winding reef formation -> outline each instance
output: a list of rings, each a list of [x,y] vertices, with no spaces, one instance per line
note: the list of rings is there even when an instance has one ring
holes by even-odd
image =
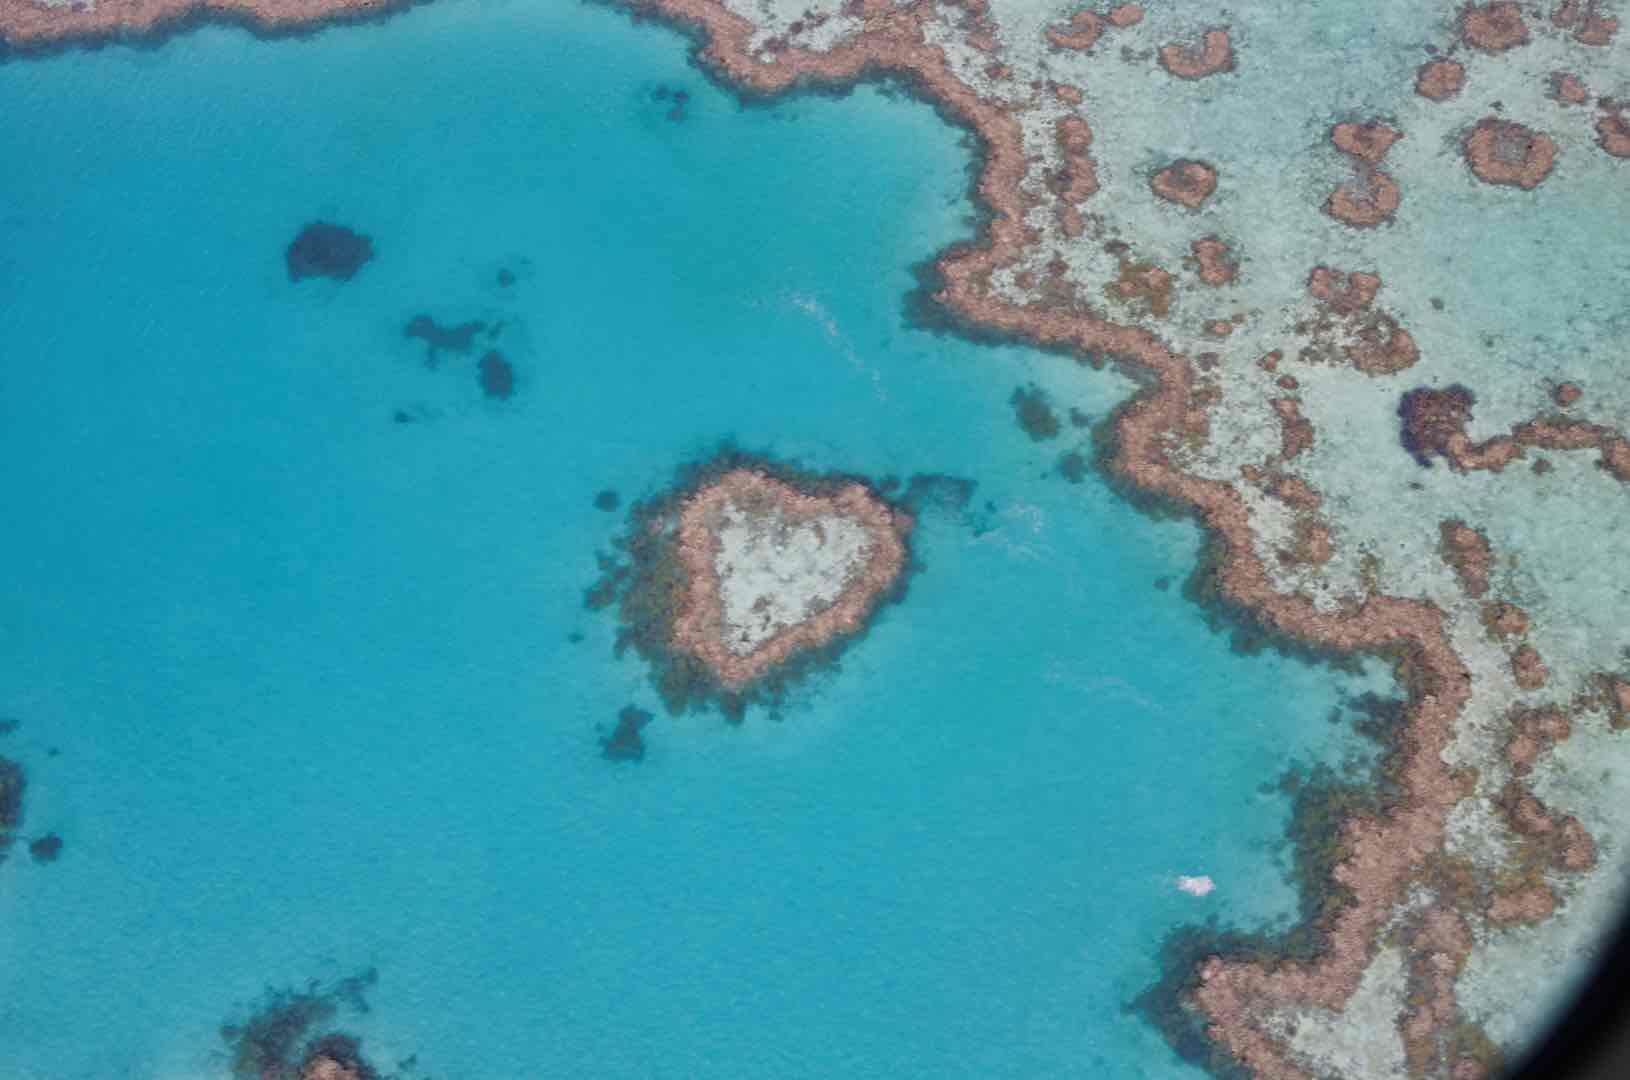
[[[1215,538],[1205,578],[1214,597],[1264,628],[1321,649],[1389,656],[1409,697],[1389,755],[1387,796],[1342,818],[1328,841],[1335,855],[1309,930],[1316,947],[1293,955],[1215,949],[1182,984],[1181,1000],[1205,1033],[1206,1057],[1263,1076],[1487,1076],[1526,1039],[1492,1009],[1486,970],[1510,929],[1565,914],[1566,876],[1589,873],[1581,822],[1570,825],[1573,856],[1527,862],[1501,793],[1526,784],[1483,733],[1506,723],[1513,702],[1599,677],[1580,656],[1558,680],[1559,654],[1483,630],[1483,603],[1516,604],[1494,555],[1462,543],[1490,512],[1483,507],[1449,535],[1457,564],[1426,558],[1444,543],[1441,513],[1415,530],[1407,517],[1366,517],[1320,498],[1320,488],[1352,484],[1340,455],[1374,454],[1332,421],[1335,396],[1354,393],[1341,368],[1381,381],[1421,364],[1440,371],[1412,332],[1428,298],[1402,293],[1376,312],[1374,275],[1324,273],[1329,295],[1278,299],[1294,330],[1268,320],[1183,316],[1198,300],[1181,294],[1165,263],[1201,258],[1201,284],[1243,305],[1238,258],[1252,253],[1207,231],[1172,253],[1160,227],[1139,236],[1129,174],[1107,163],[1098,125],[1088,68],[1101,61],[1104,20],[1089,11],[1026,11],[981,0],[942,4],[856,0],[830,6],[817,34],[776,6],[751,9],[721,0],[652,0],[634,6],[693,28],[700,61],[728,82],[755,94],[897,74],[980,139],[974,194],[986,214],[979,237],[940,256],[934,297],[954,324],[1112,361],[1132,371],[1146,388],[1117,414],[1108,470],[1135,497],[1191,508]],[[1418,155],[1399,158],[1395,145],[1420,109],[1449,110],[1422,127],[1421,145],[1460,122],[1467,162],[1480,179],[1526,191],[1545,178],[1559,149],[1536,127],[1481,128],[1453,102],[1495,55],[1524,47],[1507,11],[1496,4],[1464,25],[1483,58],[1430,63],[1419,75],[1419,107],[1402,98],[1396,120],[1336,123],[1330,137],[1355,171],[1325,205],[1337,228],[1354,225],[1380,238],[1401,207],[1401,178],[1440,186],[1453,158],[1424,174]],[[1185,30],[1148,18],[1117,33],[1144,36],[1164,71],[1184,82],[1248,69],[1225,29]],[[1453,400],[1442,422],[1406,414],[1421,457],[1454,439]],[[1043,79],[1018,46],[1027,25],[1054,47]],[[1615,446],[1608,427],[1546,435],[1547,445]],[[1091,145],[1095,169],[1090,187],[1056,180]],[[1366,433],[1385,430],[1393,405],[1373,394]],[[1316,275],[1332,238],[1313,237],[1303,266]],[[1468,500],[1439,480],[1434,495],[1457,507]],[[1093,297],[1135,301],[1113,317]],[[1568,706],[1585,715],[1602,708],[1599,694]],[[1492,1041],[1478,1021],[1501,1022],[1506,1037]],[[1357,1026],[1370,1049],[1357,1051],[1347,1033]],[[1407,457],[1389,467],[1402,488]],[[1462,577],[1487,599],[1473,600]]]
[[[0,0],[0,44],[15,50],[35,50],[63,44],[137,39],[165,33],[205,18],[242,22],[264,33],[301,33],[318,24],[375,17],[408,5],[414,0],[89,0]]]
[[[1593,358],[1616,350],[1601,299],[1630,289],[1625,273],[1555,227],[1559,207],[1601,218],[1588,243],[1621,245],[1630,136],[1621,89],[1629,48],[1608,3],[1562,0],[1539,10],[1503,2],[1419,11],[1418,36],[1444,35],[1380,110],[1312,82],[1285,89],[1301,58],[1280,50],[1328,48],[1317,31],[1296,38],[1298,5],[1259,5],[1219,27],[1161,7],[1099,11],[1040,0],[625,0],[633,12],[674,22],[694,37],[699,64],[750,96],[897,77],[976,137],[979,234],[937,258],[930,291],[951,328],[1018,339],[1127,370],[1143,388],[1115,414],[1104,464],[1112,482],[1139,502],[1191,512],[1213,539],[1197,587],[1253,627],[1318,651],[1389,658],[1407,695],[1373,799],[1298,798],[1298,811],[1325,851],[1307,925],[1281,941],[1187,938],[1172,1007],[1196,1036],[1166,1027],[1184,1054],[1263,1077],[1488,1077],[1525,1047],[1592,945],[1630,867],[1630,800],[1596,766],[1630,755],[1630,658],[1622,616],[1630,526],[1630,393]],[[625,639],[653,661],[668,705],[750,694],[861,626],[904,566],[904,521],[873,490],[824,487],[736,462],[699,474],[635,513],[623,560],[609,558],[590,605],[619,604]],[[377,4],[102,0],[93,9],[0,0],[0,36],[13,46],[151,26],[168,15],[252,11],[263,26],[382,8]],[[804,587],[782,590],[772,551],[824,549]],[[1585,266],[1577,290],[1509,289],[1538,266]],[[1233,107],[1263,116],[1260,148],[1209,121]],[[1432,214],[1454,226],[1430,233],[1476,249],[1444,255],[1418,239]],[[1195,167],[1154,180],[1172,162],[1191,162],[1231,181],[1221,200]],[[1181,134],[1146,135],[1168,111],[1183,118]],[[1387,309],[1373,305],[1384,267]]]

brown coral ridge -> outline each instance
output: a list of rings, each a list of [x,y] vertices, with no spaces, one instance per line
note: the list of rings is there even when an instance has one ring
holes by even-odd
[[[1603,111],[1596,123],[1597,145],[1609,155],[1620,158],[1630,158],[1630,120],[1627,120],[1622,110],[1623,106],[1615,102],[1602,102]]]
[[[1078,10],[1066,21],[1046,28],[1045,35],[1052,47],[1065,50],[1082,51],[1090,49],[1107,29],[1126,29],[1142,21],[1144,10],[1136,3],[1123,3],[1101,14],[1085,9]]]
[[[1565,105],[1586,105],[1590,99],[1589,89],[1579,77],[1569,72],[1559,71],[1552,73],[1548,80],[1549,97]]]
[[[1526,43],[1531,39],[1518,4],[1507,0],[1478,6],[1469,6],[1462,10],[1459,20],[1460,39],[1470,47],[1487,52],[1502,52]]]
[[[1095,12],[1085,9],[1075,12],[1067,22],[1046,28],[1045,35],[1048,41],[1055,48],[1080,51],[1089,49],[1096,43],[1104,28],[1104,18]]]
[[[1099,187],[1095,163],[1090,154],[1092,139],[1091,131],[1086,121],[1076,116],[1068,116],[1060,119],[1055,126],[1055,135],[1063,157],[1063,168],[1049,180],[1049,188],[1066,204],[1079,204],[1097,192]]]
[[[1521,690],[1536,690],[1544,687],[1549,678],[1549,671],[1538,651],[1532,645],[1524,644],[1516,649],[1510,658],[1514,681]]]
[[[1514,775],[1520,777],[1528,774],[1540,756],[1557,743],[1570,737],[1572,727],[1568,714],[1555,706],[1516,710],[1511,718],[1513,734],[1506,747],[1506,756]]]
[[[1271,399],[1269,403],[1279,420],[1281,428],[1281,457],[1288,460],[1312,448],[1315,440],[1315,433],[1312,423],[1301,415],[1299,402],[1295,398],[1279,397]]]
[[[1557,151],[1556,143],[1549,136],[1517,123],[1490,116],[1479,121],[1466,135],[1462,144],[1462,156],[1475,176],[1484,183],[1532,189],[1542,182],[1551,171]]]
[[[1164,318],[1170,311],[1174,283],[1170,273],[1150,263],[1134,262],[1122,258],[1117,279],[1105,286],[1105,294],[1130,305],[1136,310],[1146,312],[1156,318]]]
[[[1475,599],[1487,594],[1493,557],[1487,536],[1480,530],[1475,529],[1458,519],[1447,519],[1440,523],[1440,555],[1453,570],[1465,593]]]
[[[1392,145],[1403,136],[1401,132],[1379,121],[1374,120],[1363,122],[1346,121],[1335,124],[1330,131],[1331,142],[1337,149],[1355,158],[1372,163],[1379,163],[1386,155]]]
[[[1415,93],[1432,101],[1442,101],[1460,94],[1465,82],[1465,70],[1463,65],[1456,61],[1445,59],[1437,59],[1423,63],[1417,71]]]
[[[1520,844],[1505,875],[1507,882],[1502,890],[1508,895],[1540,883],[1546,871],[1582,872],[1593,868],[1598,863],[1595,842],[1579,820],[1572,815],[1556,815],[1519,779],[1511,779],[1501,792],[1496,804]],[[1567,735],[1566,716],[1559,721],[1547,720],[1537,721],[1562,732],[1554,739],[1547,738],[1544,749]]]
[[[1482,1080],[1489,1075],[1490,1048],[1466,1032],[1459,1019],[1455,985],[1472,945],[1471,931],[1465,919],[1451,906],[1435,902],[1407,923],[1399,938],[1408,959],[1408,999],[1414,1006],[1400,1017],[1398,1023],[1410,1076],[1440,1076],[1460,1080]]]
[[[1335,350],[1356,369],[1370,376],[1391,375],[1415,365],[1420,356],[1412,335],[1389,314],[1374,309],[1373,302],[1382,284],[1378,275],[1358,271],[1347,273],[1320,265],[1309,273],[1307,292],[1325,308],[1320,319],[1310,324],[1298,324],[1298,331],[1309,334],[1314,342],[1300,351],[1299,358],[1310,362],[1333,357]]]
[[[1355,182],[1339,185],[1327,199],[1324,209],[1327,214],[1346,225],[1356,228],[1367,228],[1379,225],[1391,219],[1401,202],[1401,188],[1390,174],[1361,161],[1357,166]]]
[[[1599,0],[1564,0],[1551,15],[1551,23],[1558,28],[1571,30],[1573,38],[1581,44],[1598,47],[1608,45],[1618,30],[1619,21],[1616,17],[1602,15],[1599,10]]]
[[[1415,388],[1402,395],[1397,411],[1401,421],[1400,442],[1422,467],[1430,466],[1437,455],[1451,458],[1450,447],[1456,438],[1465,438],[1465,426],[1471,418],[1476,399],[1472,391],[1458,383],[1440,390],[1428,387]]]
[[[1222,286],[1234,281],[1238,272],[1238,263],[1231,254],[1228,244],[1213,234],[1196,240],[1191,243],[1192,258],[1200,280],[1208,286]]]
[[[1279,963],[1213,955],[1202,963],[1193,1001],[1205,1014],[1212,1043],[1264,1078],[1304,1075],[1259,1021],[1277,1006],[1307,1003],[1336,1008],[1353,993],[1378,933],[1419,866],[1442,846],[1447,810],[1464,794],[1464,784],[1441,759],[1452,725],[1467,698],[1470,674],[1450,643],[1441,611],[1426,601],[1374,595],[1355,607],[1322,612],[1308,598],[1280,593],[1256,552],[1246,503],[1234,485],[1185,473],[1169,456],[1174,441],[1189,424],[1198,380],[1191,362],[1144,328],[1109,322],[1084,310],[1005,301],[989,288],[995,269],[1015,264],[1036,238],[1024,225],[1025,200],[1020,188],[1027,166],[1022,131],[1016,118],[957,78],[941,49],[925,41],[919,23],[931,10],[921,1],[870,16],[866,31],[826,53],[787,52],[768,65],[751,56],[752,23],[711,0],[647,0],[648,6],[703,31],[700,60],[759,92],[782,90],[802,81],[848,81],[870,72],[905,74],[951,118],[977,133],[983,152],[974,193],[987,213],[979,238],[946,251],[936,263],[939,287],[932,296],[958,325],[980,336],[1010,336],[1046,348],[1107,357],[1144,376],[1144,389],[1115,413],[1110,474],[1139,501],[1187,508],[1207,526],[1215,554],[1208,577],[1219,601],[1251,614],[1273,633],[1343,654],[1380,653],[1394,658],[1410,697],[1399,736],[1398,805],[1382,814],[1354,814],[1342,826],[1333,881],[1348,891],[1344,903],[1322,920],[1324,948],[1308,959]]]
[[[1118,28],[1128,28],[1141,22],[1144,16],[1144,9],[1138,3],[1121,3],[1106,13],[1106,20],[1112,25]]]
[[[1230,71],[1234,69],[1234,55],[1228,30],[1221,28],[1212,28],[1205,31],[1198,44],[1175,42],[1164,45],[1158,51],[1159,62],[1166,71],[1179,78],[1192,80]]]
[[[1345,121],[1335,124],[1330,130],[1330,140],[1335,147],[1352,158],[1357,170],[1356,183],[1340,185],[1328,199],[1325,208],[1327,214],[1352,227],[1370,227],[1388,220],[1396,210],[1400,200],[1399,186],[1390,175],[1376,168],[1403,133],[1379,121],[1373,120],[1364,122]]]
[[[1561,416],[1543,417],[1517,424],[1508,435],[1499,435],[1475,444],[1465,431],[1476,396],[1459,384],[1440,390],[1420,387],[1403,395],[1398,410],[1402,423],[1402,443],[1423,466],[1439,455],[1446,459],[1455,471],[1501,471],[1513,461],[1522,458],[1528,448],[1562,451],[1594,449],[1600,453],[1599,466],[1620,482],[1630,483],[1630,440],[1614,428]]]
[[[405,8],[420,0],[99,0],[94,4],[46,6],[33,0],[0,0],[0,56],[7,49],[29,51],[122,39],[142,39],[163,36],[208,21],[238,22],[263,35],[301,33],[327,23],[365,20],[384,16]]]
[[[1481,621],[1491,636],[1500,640],[1524,636],[1527,632],[1530,624],[1526,611],[1508,601],[1496,601],[1484,605],[1481,611]]]
[[[1200,207],[1215,191],[1217,180],[1217,170],[1207,162],[1189,159],[1180,159],[1151,175],[1150,186],[1155,195],[1164,200],[1192,209]]]
[[[1630,679],[1612,675],[1602,675],[1601,680],[1601,698],[1608,711],[1609,724],[1616,730],[1630,729]]]

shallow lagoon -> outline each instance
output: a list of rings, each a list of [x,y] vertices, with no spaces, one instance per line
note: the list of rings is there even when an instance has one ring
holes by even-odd
[[[1197,1076],[1125,1004],[1158,975],[1155,950],[1171,928],[1208,917],[1252,927],[1294,911],[1282,843],[1287,801],[1260,788],[1294,763],[1342,759],[1358,746],[1328,715],[1341,696],[1388,684],[1231,650],[1179,588],[1199,549],[1193,526],[1144,518],[1092,476],[1072,486],[1054,468],[1085,430],[1037,444],[1017,427],[1008,396],[1024,383],[1100,419],[1131,386],[1058,357],[971,344],[906,325],[910,268],[970,230],[966,145],[926,106],[874,89],[744,108],[689,67],[680,35],[601,8],[446,0],[382,24],[272,43],[213,28],[148,51],[116,48],[0,67],[0,159],[28,164],[0,172],[0,453],[9,464],[0,637],[0,713],[22,721],[0,747],[31,770],[27,832],[61,832],[60,862],[0,866],[0,1054],[8,1077],[212,1077],[226,1070],[218,1028],[274,986],[379,969],[372,1012],[349,1023],[381,1066],[415,1053],[426,1076]],[[581,596],[623,518],[592,506],[602,488],[641,498],[725,440],[810,467],[880,475],[943,472],[978,482],[968,515],[927,514],[908,598],[778,715],[658,717],[640,764],[606,762],[597,744],[624,705],[657,706],[638,661],[612,657],[612,619],[584,611]],[[288,281],[282,251],[303,224],[321,217],[370,234],[377,255],[351,282]],[[437,357],[401,330],[418,313],[488,323],[516,372],[513,398],[484,400],[473,353]],[[1205,873],[1219,884],[1204,900],[1176,890],[1175,875]]]

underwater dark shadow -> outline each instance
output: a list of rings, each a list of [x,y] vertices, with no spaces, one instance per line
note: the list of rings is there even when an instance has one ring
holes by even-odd
[[[1558,1018],[1542,1042],[1510,1072],[1513,1080],[1622,1080],[1630,1075],[1630,909],[1624,911],[1608,945],[1584,983],[1580,986],[1568,1011]]]

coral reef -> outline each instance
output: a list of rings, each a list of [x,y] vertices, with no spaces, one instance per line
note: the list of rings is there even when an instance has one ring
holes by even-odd
[[[807,10],[713,0],[625,0],[695,36],[697,64],[747,97],[897,78],[973,136],[978,233],[922,268],[916,309],[981,340],[1016,340],[1129,374],[1139,389],[1095,431],[1096,460],[1115,488],[1153,512],[1195,517],[1210,539],[1193,591],[1242,622],[1241,640],[1332,656],[1376,655],[1391,663],[1406,697],[1390,722],[1378,777],[1289,785],[1303,922],[1280,938],[1200,931],[1169,942],[1160,1007],[1146,1012],[1191,1059],[1268,1078],[1368,1075],[1343,1048],[1340,1032],[1358,1027],[1392,1074],[1474,1078],[1497,1072],[1502,1049],[1489,1034],[1488,956],[1568,919],[1575,889],[1599,888],[1612,845],[1591,839],[1598,820],[1621,825],[1558,760],[1581,738],[1597,749],[1630,723],[1626,661],[1587,641],[1614,633],[1554,562],[1533,558],[1510,510],[1617,497],[1604,479],[1630,483],[1625,404],[1580,354],[1502,357],[1502,372],[1523,368],[1528,390],[1463,369],[1470,357],[1517,349],[1493,333],[1461,343],[1430,314],[1471,299],[1432,291],[1410,264],[1435,185],[1486,204],[1537,208],[1558,190],[1583,207],[1579,178],[1630,156],[1630,122],[1611,92],[1618,23],[1596,0],[1561,0],[1549,16],[1500,1],[1431,12],[1446,35],[1391,102],[1331,100],[1297,112],[1273,79],[1270,105],[1327,134],[1349,176],[1285,186],[1324,227],[1290,240],[1210,223],[1252,201],[1244,178],[1213,203],[1216,176],[1252,178],[1248,155],[1201,111],[1215,97],[1249,91],[1262,24],[1240,10],[1237,26],[1190,29],[1132,6],[1024,14],[1007,4],[856,0]],[[763,460],[729,456],[684,474],[669,493],[631,508],[630,529],[585,602],[619,611],[619,644],[646,657],[668,709],[716,701],[731,715],[832,657],[903,584],[908,496],[885,501],[884,485],[784,471]],[[802,610],[750,587],[730,599],[719,559],[728,546],[749,566],[781,542],[813,547],[819,521],[844,587],[804,590]],[[1135,158],[1103,66],[1117,37],[1125,64],[1140,64],[1202,140],[1195,146],[1150,137]],[[1477,385],[1498,433],[1479,441],[1469,432],[1477,399],[1458,379]],[[1387,268],[1392,288],[1381,311],[1377,275],[1326,263]],[[1384,380],[1418,364],[1413,387],[1395,397]],[[1057,462],[1066,479],[1085,465],[1068,450]],[[1479,259],[1496,259],[1505,246],[1477,240]],[[1395,434],[1410,457],[1430,473],[1385,450]],[[1582,289],[1579,323],[1600,322]],[[1533,471],[1506,468],[1541,449]],[[962,498],[942,483],[917,494]],[[1550,328],[1523,325],[1525,342]]]
[[[403,328],[403,337],[424,341],[426,348],[426,363],[432,367],[436,364],[442,351],[466,353],[472,348],[476,336],[488,329],[487,324],[479,320],[471,320],[451,325],[443,325],[426,313],[420,313],[410,318]]]
[[[37,863],[53,863],[60,857],[64,844],[62,838],[54,833],[47,833],[30,841],[28,848],[31,857]]]
[[[1209,286],[1220,286],[1232,283],[1238,274],[1238,264],[1233,260],[1227,244],[1216,236],[1208,236],[1194,241],[1190,246],[1200,280]]]
[[[484,353],[478,362],[477,368],[478,382],[484,395],[489,399],[506,400],[512,396],[515,386],[515,377],[513,367],[500,351],[492,349]]]
[[[1462,148],[1464,159],[1474,175],[1485,183],[1520,187],[1524,189],[1533,189],[1550,173],[1557,150],[1555,142],[1548,136],[1517,123],[1487,116],[1466,135]]]
[[[303,990],[269,990],[260,1004],[245,1020],[222,1025],[221,1034],[229,1049],[231,1075],[237,1080],[378,1080],[380,1074],[362,1057],[359,1039],[327,1029],[345,1009],[362,1014],[368,1011],[365,993],[377,982],[377,973],[371,969],[326,987],[314,981]]]
[[[209,19],[239,21],[264,34],[307,32],[314,26],[329,22],[375,18],[407,6],[413,0],[98,0],[94,3],[53,3],[42,0],[0,0],[0,42],[12,49],[40,49],[59,45],[153,37]]]
[[[880,605],[901,596],[909,561],[906,539],[914,520],[903,504],[886,502],[877,487],[855,477],[808,472],[727,448],[708,461],[682,469],[672,489],[631,507],[628,533],[617,543],[624,558],[601,556],[602,577],[584,596],[590,610],[617,605],[621,621],[618,651],[631,645],[651,664],[656,688],[670,712],[717,703],[728,717],[739,718],[750,701],[777,702],[806,671],[827,663],[864,630]]]
[[[1455,60],[1438,59],[1424,63],[1417,71],[1415,86],[1416,94],[1433,101],[1443,101],[1460,94],[1465,82],[1465,67]]]
[[[1015,389],[1010,399],[1019,427],[1034,441],[1046,441],[1057,437],[1061,430],[1060,422],[1044,391],[1032,385]]]
[[[1150,181],[1151,190],[1162,199],[1192,209],[1200,207],[1215,191],[1217,180],[1216,168],[1205,162],[1185,159],[1174,162],[1153,174]]]
[[[23,824],[24,798],[26,787],[26,774],[20,764],[0,755],[0,863],[4,860],[15,839],[16,830]]]
[[[1507,0],[1478,6],[1469,6],[1462,11],[1459,22],[1461,39],[1470,47],[1488,52],[1501,52],[1529,42],[1529,33],[1518,4]]]
[[[297,282],[309,277],[326,277],[337,280],[349,280],[374,254],[370,238],[341,225],[318,221],[305,226],[287,248],[285,257],[288,277],[291,282]]]
[[[653,719],[650,713],[630,705],[619,711],[617,723],[611,734],[601,738],[602,756],[608,760],[622,762],[635,762],[643,760],[645,752],[642,730]]]
[[[1161,46],[1158,55],[1160,64],[1172,75],[1185,79],[1198,79],[1232,70],[1234,65],[1232,45],[1228,30],[1221,28],[1206,30],[1198,44],[1175,42]]]

